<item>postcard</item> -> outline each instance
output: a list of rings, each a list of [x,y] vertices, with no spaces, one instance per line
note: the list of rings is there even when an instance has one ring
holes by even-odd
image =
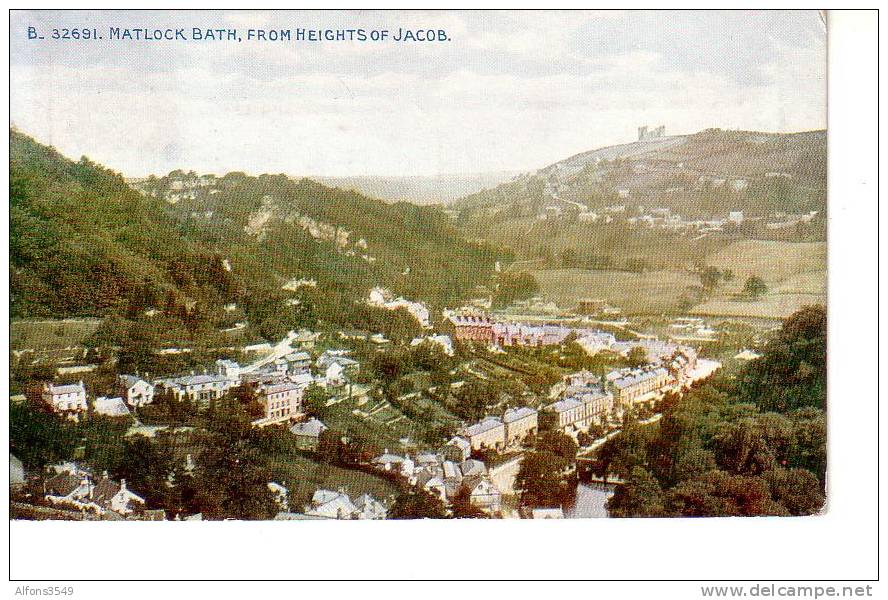
[[[12,11],[10,15],[10,519],[19,520],[132,521],[491,519],[807,516],[827,511],[827,239],[826,18],[822,11]]]

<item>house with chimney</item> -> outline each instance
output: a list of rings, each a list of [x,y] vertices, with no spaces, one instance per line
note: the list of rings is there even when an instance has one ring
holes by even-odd
[[[111,512],[121,516],[126,516],[143,509],[145,505],[145,500],[127,488],[126,479],[119,482],[110,479],[106,471],[98,481],[94,481],[91,473],[72,464],[58,466],[57,472],[44,481],[44,499],[55,506],[77,509],[101,515]]]
[[[263,417],[258,421],[261,425],[283,422],[302,416],[302,401],[306,385],[288,381],[262,386],[259,390],[257,397],[263,409]]]
[[[76,415],[87,410],[87,406],[86,391],[82,380],[75,384],[70,384],[56,385],[52,383],[44,383],[41,395],[42,400],[53,412],[70,415]]]
[[[154,396],[154,386],[147,381],[135,375],[122,374],[117,377],[117,392],[125,401],[130,407],[140,407],[153,402]]]

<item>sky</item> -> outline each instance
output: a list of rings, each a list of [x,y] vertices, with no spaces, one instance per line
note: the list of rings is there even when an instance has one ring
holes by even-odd
[[[665,125],[667,134],[692,133],[709,127],[780,132],[826,128],[826,29],[816,11],[401,12],[87,11],[14,11],[11,16],[11,124],[74,159],[83,155],[129,176],[166,173],[177,168],[220,174],[231,171],[334,176],[406,176],[534,170],[580,152],[636,139],[638,125]],[[399,28],[445,30],[450,41],[418,43],[374,42],[305,42],[109,41],[108,28],[236,28],[244,39],[248,29],[387,29],[393,37]],[[49,40],[50,29],[66,27],[94,27],[106,40]],[[48,39],[28,40],[29,25]]]

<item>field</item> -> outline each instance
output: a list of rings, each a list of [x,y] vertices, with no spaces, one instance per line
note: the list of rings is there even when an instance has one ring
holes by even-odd
[[[825,304],[827,279],[826,244],[822,242],[797,243],[773,241],[747,240],[734,243],[710,256],[706,263],[724,269],[732,269],[735,274],[734,280],[720,288],[716,296],[693,308],[692,313],[722,316],[744,316],[774,318],[785,318],[805,305]],[[768,293],[759,301],[738,300],[736,296],[740,293],[747,277],[753,275],[761,277],[768,286]]]
[[[736,241],[726,247],[711,254],[706,260],[707,264],[721,268],[732,269],[736,275],[735,283],[739,288],[748,276],[755,275],[762,277],[771,288],[784,281],[799,275],[814,276],[818,274],[825,277],[826,265],[826,242],[793,242],[750,240]]]
[[[388,501],[392,495],[396,495],[398,491],[395,485],[384,479],[357,470],[345,469],[333,465],[317,462],[298,454],[291,453],[274,457],[270,462],[270,467],[276,481],[289,489],[291,501],[291,510],[299,513],[317,489],[337,490],[341,488],[349,494],[353,499],[364,493],[368,493],[377,499]]]
[[[80,345],[99,327],[101,320],[97,319],[67,319],[63,320],[28,320],[12,321],[10,327],[10,344],[12,350],[46,350],[57,349]]]
[[[689,286],[699,286],[699,279],[688,272],[670,271],[660,271],[640,273],[604,270],[553,269],[531,271],[539,283],[542,296],[564,308],[575,308],[580,298],[601,298],[628,314],[653,314],[679,310],[680,301]]]
[[[825,300],[823,295],[799,294],[784,294],[772,293],[757,301],[741,301],[730,299],[713,299],[696,306],[689,312],[700,315],[718,316],[756,317],[774,319],[785,318],[806,305],[824,304]]]

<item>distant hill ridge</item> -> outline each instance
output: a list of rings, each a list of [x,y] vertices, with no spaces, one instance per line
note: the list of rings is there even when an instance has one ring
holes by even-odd
[[[687,205],[689,197],[702,188],[718,188],[726,183],[747,196],[766,196],[751,203],[750,210],[763,213],[825,205],[826,175],[826,130],[795,133],[774,133],[708,129],[695,134],[651,136],[642,140],[599,148],[574,155],[491,189],[467,196],[453,203],[452,208],[489,208],[504,204],[539,204],[551,199],[589,206],[599,206],[631,197],[659,202],[666,207],[672,204]],[[792,181],[791,185],[807,197],[797,207],[794,198],[784,207],[779,204],[786,199],[761,192],[762,184],[776,176]]]
[[[434,176],[366,176],[332,177],[320,176],[311,178],[327,185],[352,190],[391,202],[405,201],[420,205],[435,204],[446,204],[456,199],[502,183],[511,179],[519,172],[492,172],[465,174],[445,174]]]

